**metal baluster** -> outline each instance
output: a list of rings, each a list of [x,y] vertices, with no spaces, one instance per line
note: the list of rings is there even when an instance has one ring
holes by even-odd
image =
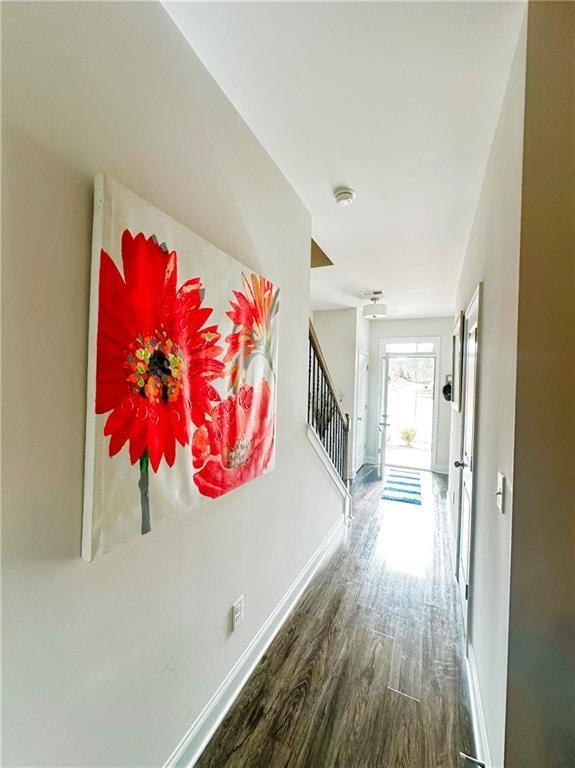
[[[322,403],[323,381],[323,375],[321,367],[318,360],[318,394],[317,403],[318,425],[318,434],[321,440],[322,438]]]
[[[345,476],[346,465],[345,464],[346,451],[345,434],[345,422],[342,417],[341,423],[342,445],[341,473],[342,480]]]
[[[341,447],[339,461],[339,473],[343,481],[343,477],[345,468],[345,433],[344,429],[345,425],[342,417],[340,413],[339,422],[339,436]]]
[[[345,436],[343,420],[340,415],[339,424],[339,438],[341,442],[341,453],[339,461],[339,474],[343,477],[343,466],[345,454]]]
[[[333,392],[329,388],[327,398],[328,408],[327,415],[328,447],[329,445],[328,452],[332,461],[333,461],[333,458],[331,450],[331,435],[333,400]]]
[[[348,447],[349,429],[349,417],[343,417],[336,393],[331,387],[329,374],[325,368],[321,354],[316,348],[314,339],[310,333],[308,344],[308,396],[307,413],[308,423],[314,428],[339,475],[345,480]]]
[[[344,422],[340,416],[340,423],[339,427],[340,433],[340,474],[343,480],[344,474],[344,468],[345,446],[345,440],[343,426],[344,428]]]
[[[336,411],[335,417],[335,421],[334,426],[335,432],[336,450],[335,461],[339,472],[339,411]]]
[[[321,371],[319,361],[316,356],[316,373],[315,406],[315,410],[316,428],[319,429],[320,417],[321,417],[320,410],[319,391],[320,393],[320,379]]]
[[[339,446],[338,467],[338,471],[341,477],[343,477],[343,446],[342,427],[342,423],[341,416],[342,415],[338,414],[338,434]]]
[[[344,454],[343,473],[343,477],[345,481],[347,472],[347,467],[349,459],[348,455],[349,447],[349,416],[350,415],[346,414],[344,424]]]
[[[332,461],[337,468],[337,415],[338,413],[335,401],[334,403],[333,413],[332,420]]]
[[[325,449],[326,445],[326,382],[324,374],[322,368],[322,377],[321,400],[321,405],[322,415],[321,419],[322,441]]]
[[[326,446],[329,454],[329,418],[331,403],[330,405],[331,395],[330,390],[328,385],[327,376],[325,382],[325,403],[326,407],[325,422]]]
[[[307,418],[308,424],[311,424],[311,388],[312,366],[312,347],[311,340],[308,336],[308,397],[307,414]]]
[[[334,403],[332,410],[331,430],[332,438],[332,460],[335,466],[336,464],[336,444],[335,440],[336,434],[336,418],[337,410]]]
[[[329,426],[329,439],[330,449],[329,451],[331,460],[335,465],[334,456],[333,433],[333,418],[334,400],[333,393],[330,393],[330,406],[329,411],[330,415]]]
[[[331,390],[328,389],[326,396],[326,442],[328,455],[332,458],[331,453],[331,432],[330,428],[331,422],[330,413],[331,415],[332,401],[332,395]]]
[[[342,424],[340,415],[338,412],[338,431],[337,429],[338,437],[338,461],[337,466],[340,477],[342,474],[342,437],[341,428]]]
[[[316,362],[317,369],[316,372],[316,430],[321,440],[321,368],[318,359]]]
[[[324,411],[323,420],[324,446],[328,451],[328,437],[327,433],[328,421],[328,388],[327,379],[324,371],[323,382],[323,407]]]
[[[322,414],[321,418],[322,440],[325,448],[325,409],[326,401],[325,396],[326,384],[325,375],[322,367],[321,372],[321,408]]]
[[[343,420],[340,414],[339,421],[339,474],[343,480],[343,462],[345,454],[344,447],[344,440],[345,440],[343,428]]]

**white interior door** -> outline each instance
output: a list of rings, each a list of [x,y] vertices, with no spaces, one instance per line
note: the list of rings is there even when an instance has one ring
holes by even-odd
[[[381,380],[380,399],[378,414],[378,424],[379,444],[378,448],[379,454],[379,466],[382,477],[385,469],[386,455],[387,429],[389,425],[387,412],[388,392],[388,358],[384,355],[381,359],[380,382]]]
[[[366,443],[367,412],[368,404],[367,396],[368,388],[368,364],[369,358],[366,353],[360,352],[358,356],[358,395],[356,425],[355,460],[355,464],[354,468],[356,471],[365,463]]]
[[[464,382],[462,415],[463,419],[463,429],[461,457],[454,463],[461,473],[460,509],[458,579],[462,603],[465,628],[467,633],[468,604],[470,595],[470,567],[473,525],[473,482],[475,469],[474,458],[474,442],[475,430],[478,352],[478,311],[479,295],[478,292],[466,312],[465,319],[464,346],[463,353],[464,357],[463,372]]]

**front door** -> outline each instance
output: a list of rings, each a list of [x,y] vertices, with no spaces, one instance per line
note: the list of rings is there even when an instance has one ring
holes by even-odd
[[[385,470],[386,456],[387,430],[389,426],[387,410],[388,378],[388,359],[385,355],[380,362],[380,380],[381,384],[379,409],[378,413],[379,453],[379,467],[381,476],[383,476]]]
[[[475,470],[474,453],[474,444],[476,409],[476,393],[478,354],[478,321],[479,293],[475,295],[465,315],[464,347],[463,351],[464,359],[463,372],[464,390],[462,416],[463,422],[463,433],[461,457],[454,462],[461,474],[458,580],[462,603],[465,628],[467,633],[468,606],[470,593],[470,569],[473,515],[473,482]]]
[[[398,354],[387,354],[386,406],[385,410],[386,434],[385,459],[387,465],[412,469],[431,469],[432,465],[436,384],[435,380],[436,356],[415,353],[406,355]]]

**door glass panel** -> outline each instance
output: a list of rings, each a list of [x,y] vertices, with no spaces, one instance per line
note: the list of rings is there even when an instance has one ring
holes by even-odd
[[[388,357],[388,374],[386,407],[389,426],[386,431],[386,464],[426,469],[431,467],[434,405],[435,358],[426,356],[416,357],[404,357],[398,355]]]
[[[388,369],[388,359],[384,356],[381,360],[381,396],[378,425],[379,449],[379,467],[382,477],[385,468],[386,460],[385,452],[387,440],[387,393]]]
[[[417,351],[417,344],[414,342],[391,342],[386,344],[386,353],[403,353],[405,354],[414,353]]]

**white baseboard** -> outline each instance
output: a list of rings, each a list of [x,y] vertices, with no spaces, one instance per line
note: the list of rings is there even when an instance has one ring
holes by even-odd
[[[466,664],[471,708],[471,715],[473,731],[477,754],[476,757],[485,763],[486,768],[492,767],[485,719],[476,664],[472,645],[469,643],[466,660]]]
[[[342,539],[344,528],[343,516],[334,525],[261,628],[249,644],[165,764],[164,768],[190,768],[196,763],[211,737],[225,716],[268,647],[296,604],[304,590],[320,566]]]

